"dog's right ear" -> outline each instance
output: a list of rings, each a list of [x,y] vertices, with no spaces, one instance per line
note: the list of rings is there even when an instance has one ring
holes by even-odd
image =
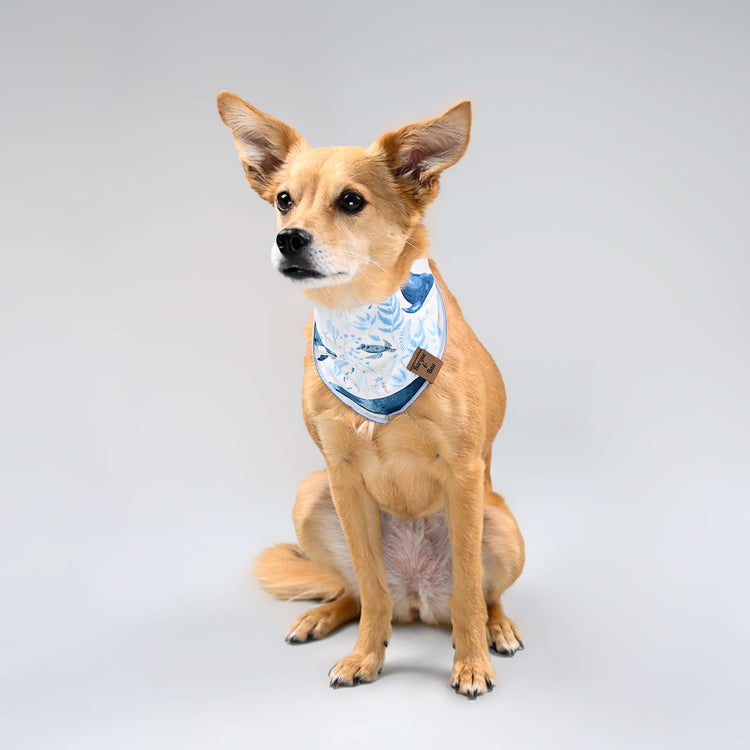
[[[238,96],[228,91],[222,91],[217,98],[218,110],[223,121],[231,130],[250,185],[266,200],[274,201],[271,188],[274,175],[288,159],[291,152],[300,148],[308,148],[307,144],[298,132],[281,121],[256,109]]]
[[[412,124],[384,135],[375,142],[370,149],[384,156],[398,184],[406,195],[411,197],[423,210],[437,195],[439,177],[443,170],[455,163],[462,157],[468,145],[471,122],[471,106],[469,101],[463,101],[440,116],[433,119]]]

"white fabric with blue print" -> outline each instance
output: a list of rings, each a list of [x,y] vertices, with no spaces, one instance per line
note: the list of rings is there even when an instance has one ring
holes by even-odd
[[[443,356],[447,334],[445,307],[441,293],[430,270],[427,258],[414,261],[408,282],[391,297],[378,304],[342,309],[316,308],[314,316],[313,355],[319,375],[330,390],[343,402],[372,421],[386,423],[391,415],[405,411],[429,383],[406,368],[418,346],[439,358]]]

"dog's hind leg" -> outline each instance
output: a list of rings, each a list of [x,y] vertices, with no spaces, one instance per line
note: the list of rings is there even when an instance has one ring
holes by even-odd
[[[339,595],[346,593],[359,600],[359,591],[345,535],[332,500],[327,471],[323,470],[312,473],[300,483],[293,512],[293,521],[301,550],[308,559],[340,580],[342,589]]]
[[[337,628],[357,617],[360,611],[360,603],[358,599],[346,594],[335,600],[309,610],[298,617],[292,624],[286,639],[288,643],[301,643],[322,638]]]
[[[485,510],[482,548],[483,554],[483,585],[488,612],[487,627],[487,639],[489,647],[498,654],[505,656],[511,656],[517,651],[524,648],[518,629],[514,622],[505,615],[500,599],[501,595],[521,574],[524,564],[524,543],[516,522],[502,497],[496,493],[488,491],[485,497]]]
[[[307,559],[327,576],[334,577],[339,583],[340,591],[336,599],[302,613],[291,625],[286,640],[291,643],[301,643],[321,638],[359,615],[361,607],[356,579],[354,574],[346,540],[332,500],[327,471],[319,471],[313,473],[300,484],[293,512],[293,519],[301,550]]]
[[[319,471],[312,474],[300,484],[293,513],[299,544],[278,544],[263,551],[255,561],[253,572],[265,590],[281,599],[294,600],[301,599],[331,601],[348,594],[358,600],[358,593],[345,538],[331,499],[326,471]]]
[[[524,646],[517,627],[513,621],[505,615],[501,602],[496,602],[488,605],[487,639],[490,649],[502,656],[511,657],[519,650],[523,650]]]

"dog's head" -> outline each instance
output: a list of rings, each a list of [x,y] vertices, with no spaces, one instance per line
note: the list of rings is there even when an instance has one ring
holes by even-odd
[[[226,90],[218,95],[218,107],[222,120],[231,129],[250,185],[261,197],[277,207],[278,232],[272,248],[272,263],[281,273],[303,288],[306,295],[319,305],[337,307],[378,302],[392,294],[406,279],[413,261],[425,253],[421,221],[425,210],[437,194],[439,174],[460,159],[468,146],[471,118],[470,102],[464,101],[437,118],[406,126],[381,137],[368,149],[353,147],[311,148],[294,128],[258,110]]]

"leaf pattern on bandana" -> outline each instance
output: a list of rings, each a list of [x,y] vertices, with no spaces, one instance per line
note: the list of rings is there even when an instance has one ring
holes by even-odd
[[[390,398],[419,378],[406,367],[416,348],[422,348],[438,357],[442,357],[446,339],[446,322],[443,298],[425,259],[419,259],[412,266],[410,279],[405,287],[410,299],[406,299],[401,290],[381,303],[346,309],[330,309],[316,308],[313,353],[318,372],[328,387],[345,403],[347,395],[366,400]],[[349,403],[351,407],[368,417],[367,410]],[[387,421],[381,414],[376,421]]]

